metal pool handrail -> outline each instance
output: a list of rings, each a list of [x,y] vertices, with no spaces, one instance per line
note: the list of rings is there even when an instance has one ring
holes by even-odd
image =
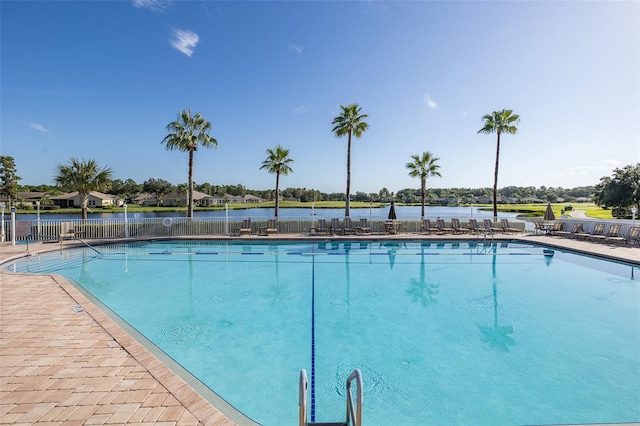
[[[349,425],[354,426],[362,426],[362,412],[363,394],[362,377],[360,369],[355,369],[347,379],[346,383],[347,395],[347,405],[345,426]],[[300,372],[299,385],[299,426],[319,425],[344,425],[342,423],[307,423],[307,394],[308,382],[306,370],[302,369]],[[354,380],[356,381],[356,405],[355,408],[351,391],[351,385]]]
[[[307,415],[306,411],[307,401],[306,394],[307,396],[307,391],[308,383],[306,371],[303,368],[300,372],[299,385],[299,426],[306,426],[306,421]]]
[[[355,426],[362,426],[362,412],[363,394],[362,377],[360,369],[355,369],[348,378],[346,383],[347,395],[347,424],[352,424]],[[353,380],[356,380],[356,408],[354,411],[354,405],[351,390],[351,384]]]

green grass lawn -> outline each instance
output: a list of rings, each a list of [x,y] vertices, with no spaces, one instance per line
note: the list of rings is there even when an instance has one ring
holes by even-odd
[[[574,211],[576,210],[580,210],[584,211],[586,216],[590,218],[613,219],[610,209],[604,209],[592,203],[552,203],[551,206],[556,218],[560,218],[562,215],[562,210],[565,209],[565,214],[572,217],[572,210],[566,210],[567,206],[571,205]],[[509,205],[498,205],[498,210],[502,212],[514,212],[525,217],[542,217],[548,204],[511,204]],[[493,206],[487,205],[487,209],[491,210]]]

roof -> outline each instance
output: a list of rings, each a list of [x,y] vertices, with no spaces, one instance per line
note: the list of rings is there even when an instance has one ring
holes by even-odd
[[[51,197],[52,200],[65,200],[73,198],[78,196],[78,190],[73,192],[67,193],[56,196]],[[102,199],[117,199],[117,196],[110,194],[106,194],[96,191],[90,191],[89,194],[91,196]]]

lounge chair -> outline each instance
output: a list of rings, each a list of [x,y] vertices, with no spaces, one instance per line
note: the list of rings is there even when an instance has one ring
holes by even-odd
[[[72,239],[76,239],[75,231],[74,230],[74,226],[72,222],[64,222],[60,224],[60,228],[59,239],[60,241],[65,240]]]
[[[276,234],[277,236],[278,232],[278,223],[276,218],[271,218],[268,220],[268,224],[266,230],[266,235]]]
[[[420,231],[423,232],[430,233],[439,231],[438,230],[438,228],[433,226],[430,220],[431,219],[424,219],[421,224]]]
[[[572,227],[571,231],[564,231],[566,230],[556,232],[556,235],[569,238],[576,238],[577,235],[581,233],[585,233],[583,228],[583,224],[581,223],[574,223],[573,227]]]
[[[640,245],[640,227],[636,226],[632,226],[627,234],[626,239],[627,244],[632,245],[636,244]]]
[[[484,219],[483,220],[483,224],[486,230],[493,232],[499,232],[503,229],[495,226],[491,219],[486,218]]]
[[[437,219],[436,222],[436,228],[438,229],[438,233],[440,234],[453,233],[454,229],[450,227],[446,227],[445,223],[443,219]]]
[[[589,240],[594,241],[604,241],[606,237],[605,233],[604,232],[605,224],[603,223],[596,223],[593,230],[589,235]]]
[[[318,221],[315,228],[315,232],[319,234],[325,234],[329,233],[329,230],[327,226],[326,219],[318,219]]]
[[[462,227],[460,221],[456,218],[452,218],[452,222],[451,227],[453,229],[453,233],[457,234],[458,233],[468,233],[469,229],[465,227]]]
[[[510,227],[508,219],[504,218],[501,219],[501,224],[502,232],[505,233],[515,233],[520,232],[520,229],[512,227]]]
[[[477,219],[470,219],[468,223],[469,231],[470,232],[473,234],[479,234],[483,231],[477,222]]]
[[[361,218],[359,227],[356,228],[356,231],[361,234],[366,233],[370,233],[371,231],[371,229],[366,218]]]
[[[552,228],[547,232],[552,235],[557,235],[558,232],[562,232],[564,228],[564,223],[562,222],[558,222],[554,223]]]
[[[351,218],[347,216],[348,217],[345,217],[343,221],[342,232],[343,235],[352,234],[354,234],[356,231],[352,224]]]
[[[333,218],[331,219],[330,232],[332,234],[340,234],[341,231],[340,222],[338,218]]]
[[[591,234],[592,233],[585,231],[583,228],[580,232],[576,232],[575,236],[577,240],[578,239],[582,239],[587,240],[590,238]]]
[[[251,222],[251,218],[247,218],[243,219],[242,224],[237,233],[241,236],[244,234],[252,235]]]
[[[620,233],[621,225],[616,224],[612,224],[610,228],[605,237],[605,241],[608,242],[614,243],[619,242],[626,242],[626,237],[622,236]]]

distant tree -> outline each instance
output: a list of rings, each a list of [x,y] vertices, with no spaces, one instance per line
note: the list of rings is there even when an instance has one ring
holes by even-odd
[[[429,151],[425,151],[421,155],[415,154],[411,156],[413,161],[406,164],[406,168],[409,169],[409,176],[414,177],[419,177],[421,182],[421,220],[424,220],[425,216],[426,179],[431,176],[436,176],[440,177],[441,175],[439,171],[440,167],[436,162],[440,159],[436,157]]]
[[[171,183],[167,181],[162,179],[157,179],[151,178],[146,181],[142,184],[143,191],[150,194],[154,194],[156,201],[156,206],[159,206],[163,196],[173,191],[174,187]]]
[[[501,188],[499,192],[505,197],[514,198],[516,198],[520,197],[520,188],[519,188],[515,186],[510,186],[502,188]]]
[[[137,183],[133,180],[133,179],[129,178],[124,181],[124,188],[123,186],[124,193],[130,196],[137,194],[141,192],[142,192],[142,185]]]
[[[628,216],[629,209],[634,206],[640,211],[640,163],[636,164],[614,169],[612,176],[602,177],[600,182],[595,188],[593,197],[596,204],[604,208],[612,208],[612,214],[617,217],[623,217]]]
[[[276,175],[275,198],[275,218],[278,219],[279,213],[279,187],[280,175],[287,175],[294,170],[289,166],[293,161],[293,159],[289,157],[289,150],[278,145],[273,149],[266,149],[267,158],[264,160],[260,169],[266,169],[268,172]]]
[[[175,185],[175,189],[177,193],[187,193],[189,189],[189,184],[187,183],[183,183]]]
[[[188,183],[181,183],[174,186],[176,194],[187,194],[188,196],[189,185]],[[176,201],[178,202],[180,206],[184,206],[185,205],[184,201],[181,197],[177,197]]]
[[[180,111],[177,120],[168,124],[166,128],[169,133],[162,141],[165,145],[166,149],[171,150],[176,149],[180,151],[189,153],[189,163],[188,180],[189,184],[188,195],[188,207],[187,218],[193,218],[193,155],[199,146],[217,148],[217,140],[208,135],[212,128],[212,124],[202,117],[201,113],[192,114],[190,109]]]
[[[238,196],[243,196],[245,195],[247,191],[245,187],[241,184],[238,184],[234,186],[227,186],[226,188],[226,192],[231,195]]]
[[[502,133],[513,134],[517,134],[517,129],[516,124],[520,122],[520,117],[511,110],[504,109],[501,111],[495,111],[491,114],[484,115],[482,118],[484,121],[484,126],[477,132],[486,134],[497,133],[496,155],[494,175],[493,196],[493,205],[494,221],[497,221],[497,190],[498,174],[500,147],[500,137]]]
[[[419,198],[418,191],[412,188],[405,188],[396,192],[396,198],[401,201],[408,204],[417,202]]]
[[[22,179],[17,174],[14,158],[9,156],[0,156],[0,195],[6,196],[8,201],[8,206],[11,207],[18,194],[19,190],[18,181]]]
[[[385,187],[384,187],[379,191],[378,196],[380,201],[385,202],[391,199],[391,192]]]
[[[354,201],[363,202],[371,201],[367,193],[361,191],[357,191],[354,195],[353,197]]]
[[[353,135],[359,139],[370,126],[364,121],[369,115],[360,113],[361,109],[356,103],[346,106],[339,105],[342,111],[341,115],[335,117],[332,123],[334,126],[332,131],[337,137],[348,136],[347,163],[347,177],[346,194],[345,217],[348,217],[350,212],[350,195],[351,173],[351,136]]]
[[[214,187],[209,183],[205,182],[205,183],[200,185],[196,185],[196,189],[201,192],[205,193],[209,195],[215,195]]]
[[[95,160],[80,160],[76,158],[71,158],[67,164],[59,164],[57,170],[54,180],[57,185],[64,190],[72,192],[77,190],[80,200],[83,220],[87,220],[88,198],[91,191],[104,191],[108,189],[111,182],[112,170],[106,166],[101,168]]]

